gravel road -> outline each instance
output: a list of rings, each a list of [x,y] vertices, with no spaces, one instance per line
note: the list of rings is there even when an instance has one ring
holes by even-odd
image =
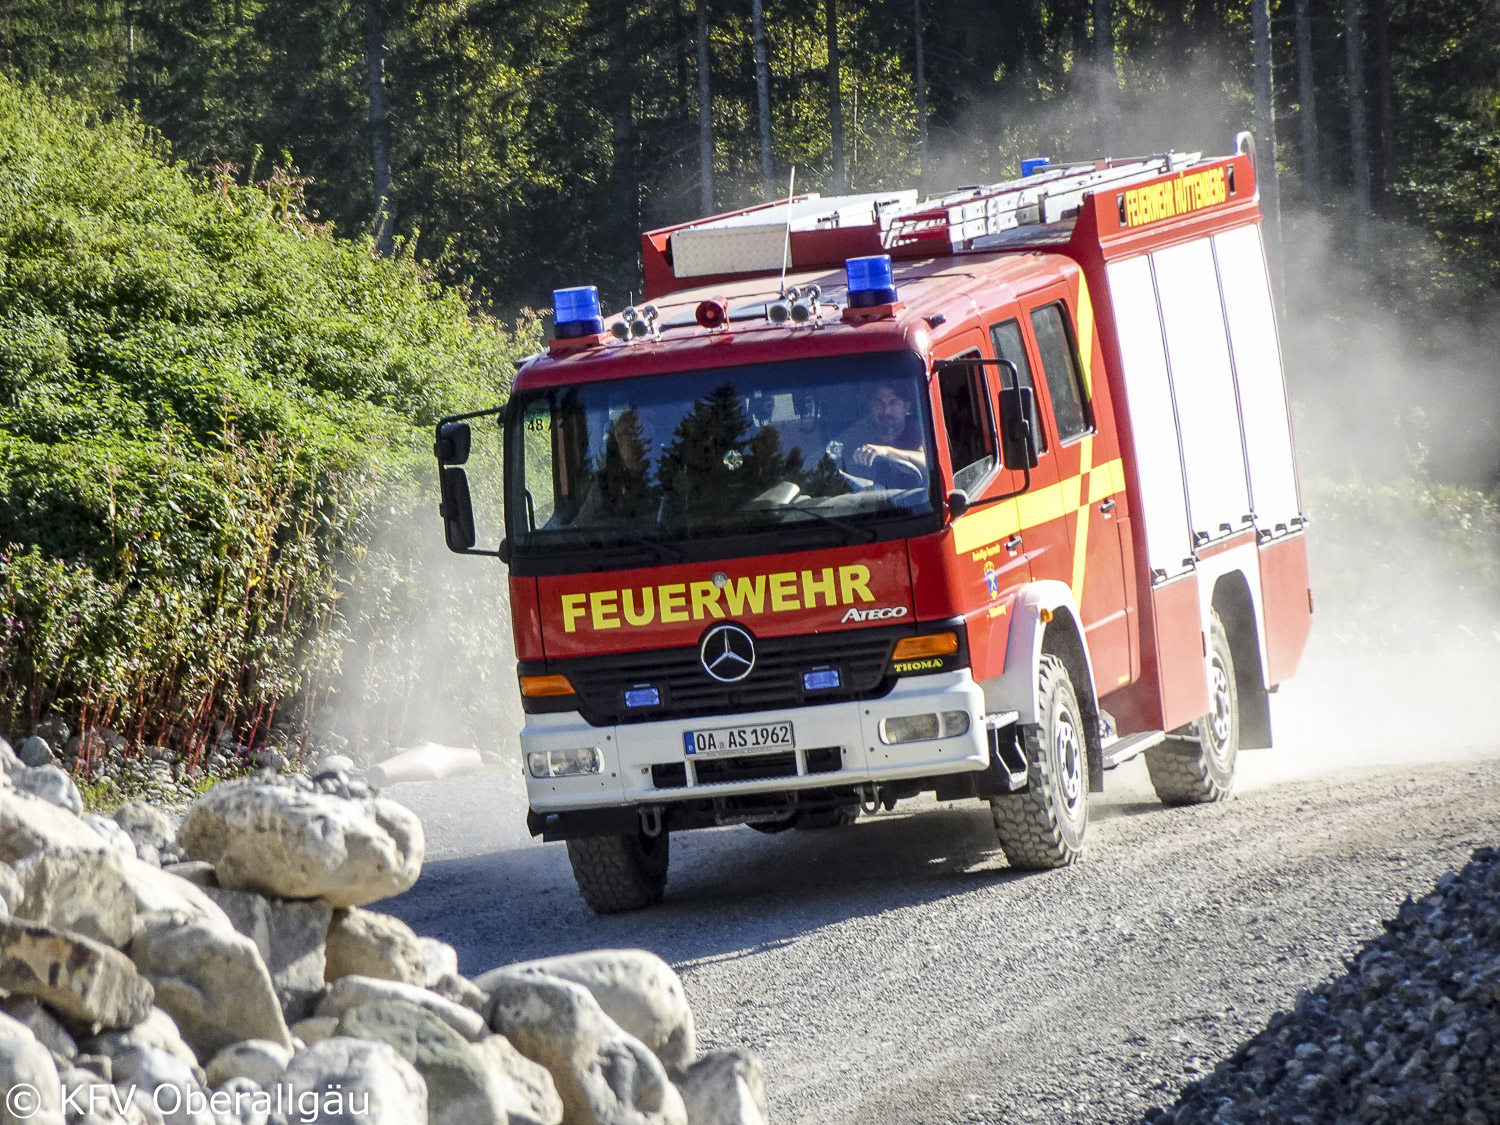
[[[1133,1122],[1212,1068],[1306,988],[1325,980],[1411,894],[1421,895],[1479,845],[1500,842],[1500,742],[1473,704],[1474,675],[1500,683],[1500,656],[1461,659],[1462,676],[1425,662],[1323,659],[1277,699],[1278,750],[1243,755],[1240,794],[1223,805],[1168,811],[1155,800],[1139,761],[1113,772],[1094,806],[1087,862],[1065,871],[1020,875],[1006,868],[983,805],[918,801],[841,830],[765,836],[740,827],[676,836],[666,903],[651,912],[597,919],[576,895],[562,844],[535,844],[524,835],[521,778],[500,772],[387,789],[421,813],[429,831],[429,861],[417,886],[385,907],[457,948],[466,974],[527,957],[624,944],[653,949],[681,970],[705,1046],[744,1044],[761,1052],[776,1122]],[[1415,745],[1413,716],[1397,714],[1403,701],[1449,718],[1439,736]]]

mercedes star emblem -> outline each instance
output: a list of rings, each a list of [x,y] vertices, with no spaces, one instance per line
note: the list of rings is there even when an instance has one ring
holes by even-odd
[[[755,650],[753,638],[746,630],[734,624],[724,624],[715,627],[705,634],[700,649],[700,658],[706,672],[717,681],[728,683],[737,682],[748,676],[755,664]]]

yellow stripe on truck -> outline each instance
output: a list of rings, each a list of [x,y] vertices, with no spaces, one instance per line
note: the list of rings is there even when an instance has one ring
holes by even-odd
[[[1119,458],[1106,464],[1092,468],[1087,474],[1089,482],[1086,496],[1082,484],[1082,474],[1028,493],[1014,499],[976,509],[954,521],[953,527],[955,552],[962,553],[978,550],[1016,534],[1064,517],[1070,513],[1124,491],[1123,465]]]
[[[1078,514],[1076,524],[1071,588],[1075,603],[1082,605],[1086,569],[1087,547],[1090,526],[1089,509],[1092,502],[1091,493],[1092,487],[1091,468],[1093,436],[1085,438],[1081,444],[1079,484],[1079,494],[1075,494],[1075,504],[1073,508]],[[1083,489],[1082,485],[1086,479],[1089,484],[1089,489]]]

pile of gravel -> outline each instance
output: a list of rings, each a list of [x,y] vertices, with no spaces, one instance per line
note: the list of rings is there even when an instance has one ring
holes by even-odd
[[[1348,972],[1300,996],[1293,1011],[1277,1013],[1264,1030],[1205,1078],[1187,1087],[1174,1108],[1155,1108],[1144,1116],[1149,1125],[1355,1122],[1493,1125],[1500,1117],[1500,850],[1486,846],[1460,871],[1444,875],[1433,892],[1416,902],[1408,898],[1383,933],[1349,961]]]

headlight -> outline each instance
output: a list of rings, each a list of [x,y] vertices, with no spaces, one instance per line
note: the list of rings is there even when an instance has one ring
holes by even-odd
[[[956,710],[940,713],[932,713],[886,718],[881,720],[878,727],[880,740],[887,745],[891,745],[963,735],[970,729],[970,715],[965,711]]]
[[[527,755],[528,770],[535,778],[563,777],[596,774],[603,769],[603,755],[599,748],[577,749],[534,751]]]

